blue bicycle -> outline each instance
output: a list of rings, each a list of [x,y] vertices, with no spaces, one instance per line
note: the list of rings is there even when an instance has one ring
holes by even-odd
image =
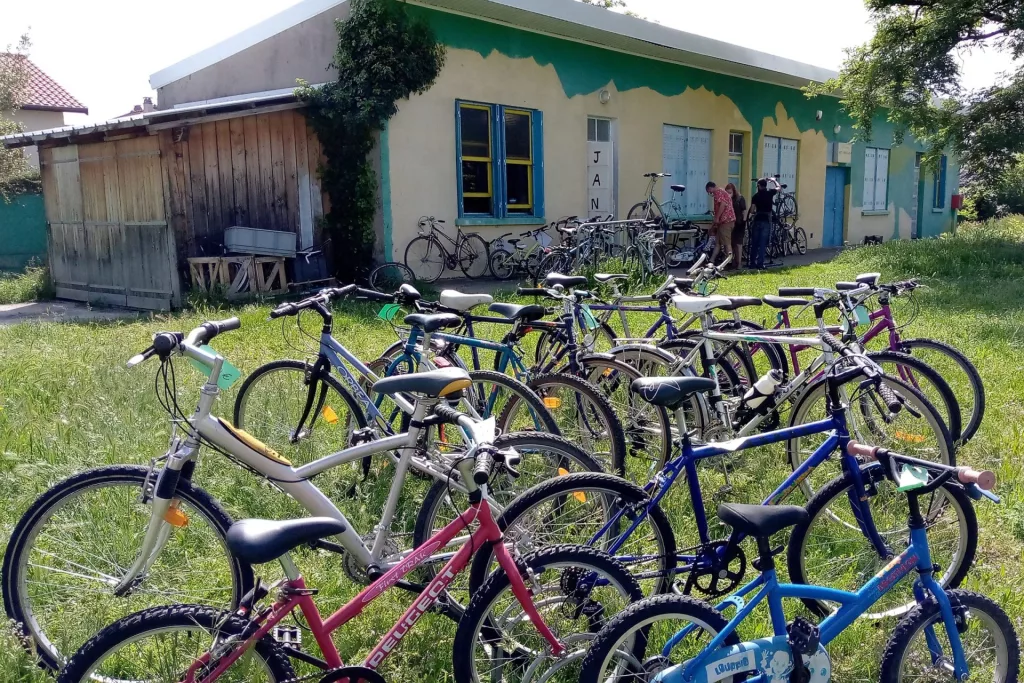
[[[709,683],[713,681],[741,681],[767,683],[826,683],[832,679],[833,664],[825,647],[912,572],[919,576],[912,582],[916,607],[899,622],[885,647],[880,666],[880,682],[893,683],[912,680],[1017,682],[1020,663],[1019,640],[1007,615],[997,603],[977,593],[946,589],[934,577],[934,560],[930,548],[926,507],[921,500],[948,486],[957,486],[979,499],[994,485],[994,475],[910,458],[889,451],[850,443],[848,451],[878,463],[870,466],[905,493],[908,505],[909,545],[854,592],[816,585],[779,583],[770,537],[791,527],[799,529],[810,522],[810,514],[801,507],[722,504],[717,516],[737,533],[755,537],[759,554],[755,565],[760,574],[733,596],[737,612],[730,621],[708,603],[684,595],[663,595],[638,601],[611,620],[599,633],[583,663],[580,683]],[[836,603],[840,607],[817,624],[798,615],[788,622],[783,610],[783,598]],[[762,602],[767,602],[773,636],[740,642],[736,631]]]

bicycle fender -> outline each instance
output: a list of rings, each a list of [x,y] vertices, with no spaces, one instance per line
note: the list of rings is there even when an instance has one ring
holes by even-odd
[[[767,681],[786,681],[793,669],[793,654],[785,635],[740,643],[734,646],[721,648],[713,658],[699,670],[693,673],[692,683],[713,683],[746,672],[752,674],[761,673]],[[809,683],[829,683],[831,679],[831,661],[823,647],[819,644],[817,652],[812,656],[803,658],[811,676]],[[683,663],[665,670],[652,680],[662,683],[685,680],[682,675],[688,663]]]
[[[652,344],[634,344],[626,344],[614,347],[610,351],[603,355],[610,355],[614,357],[619,354],[631,351],[644,351],[656,355],[666,363],[673,363],[678,357],[671,353]]]
[[[579,357],[580,362],[591,360],[616,361],[616,359],[612,353],[591,353]]]

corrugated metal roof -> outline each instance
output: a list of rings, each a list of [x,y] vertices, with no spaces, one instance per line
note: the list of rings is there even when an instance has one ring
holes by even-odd
[[[837,75],[833,71],[675,29],[573,0],[408,0],[414,4],[506,24],[558,37],[703,69],[791,87],[801,87],[812,81],[821,82]],[[153,74],[149,80],[153,88],[160,88],[223,60],[323,12],[345,4],[349,0],[304,0],[291,8],[201,52]]]

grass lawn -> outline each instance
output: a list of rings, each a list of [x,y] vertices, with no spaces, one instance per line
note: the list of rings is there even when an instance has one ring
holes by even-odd
[[[24,271],[16,273],[12,272],[0,272],[0,305],[28,302],[43,298],[52,297],[51,285],[48,280],[48,272],[45,267],[29,266]]]
[[[166,451],[169,425],[153,393],[153,363],[128,371],[124,361],[147,346],[153,331],[188,330],[203,320],[239,315],[243,329],[216,339],[215,346],[245,373],[272,359],[306,357],[311,341],[298,334],[293,321],[269,322],[265,305],[236,309],[191,311],[141,322],[89,324],[24,324],[0,329],[0,501],[0,546],[31,502],[56,481],[86,468],[115,463],[145,464]],[[987,389],[987,415],[978,436],[959,452],[960,462],[996,471],[1003,505],[979,504],[977,510],[982,533],[975,565],[964,587],[987,594],[1005,608],[1020,631],[1024,617],[1024,593],[1019,589],[1024,561],[1024,488],[1020,485],[1024,447],[1024,359],[1019,346],[1024,340],[1024,218],[1011,218],[995,224],[962,227],[958,237],[918,242],[893,242],[877,247],[850,250],[828,263],[731,278],[722,283],[721,294],[772,294],[781,285],[828,285],[866,271],[880,271],[884,281],[919,276],[929,287],[916,294],[921,313],[903,335],[943,340],[958,346],[978,367]],[[289,517],[301,514],[295,503],[209,450],[202,459],[195,480],[222,501],[232,516]],[[407,636],[381,672],[389,680],[450,680],[452,623],[432,613]],[[706,469],[709,508],[724,500],[755,502],[787,475],[781,450],[750,451],[734,466],[732,491],[714,496],[721,479],[714,469]],[[359,471],[343,468],[318,481],[360,529],[368,532],[380,511],[389,480],[387,468],[378,464],[367,482],[359,482]],[[831,648],[839,681],[876,680],[881,648],[896,622],[858,623]],[[391,328],[366,307],[348,305],[335,314],[335,335],[365,361],[374,358],[395,339]],[[360,659],[409,604],[409,598],[397,593],[376,604],[340,634],[337,641],[346,660]],[[359,589],[345,575],[337,557],[299,550],[295,560],[321,592],[322,606],[336,606]],[[0,636],[0,681],[47,681],[9,634]],[[685,494],[681,486],[669,505],[680,548],[694,536]],[[179,400],[189,413],[203,378],[182,362],[179,366]],[[417,481],[409,487],[407,525],[427,484]],[[230,418],[234,389],[222,397],[217,413]],[[14,285],[0,279],[0,304]],[[262,567],[264,577],[277,578],[277,565]],[[345,493],[358,482],[360,495],[345,500]],[[899,321],[910,319],[910,309],[896,308]],[[767,317],[763,308],[750,318]]]

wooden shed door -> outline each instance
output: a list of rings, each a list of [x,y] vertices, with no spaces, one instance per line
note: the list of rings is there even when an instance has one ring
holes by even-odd
[[[166,310],[179,301],[179,285],[176,273],[173,237],[166,220],[164,194],[158,138],[152,136],[118,141],[42,149],[41,158],[47,216],[50,227],[50,265],[57,297],[145,309]]]

